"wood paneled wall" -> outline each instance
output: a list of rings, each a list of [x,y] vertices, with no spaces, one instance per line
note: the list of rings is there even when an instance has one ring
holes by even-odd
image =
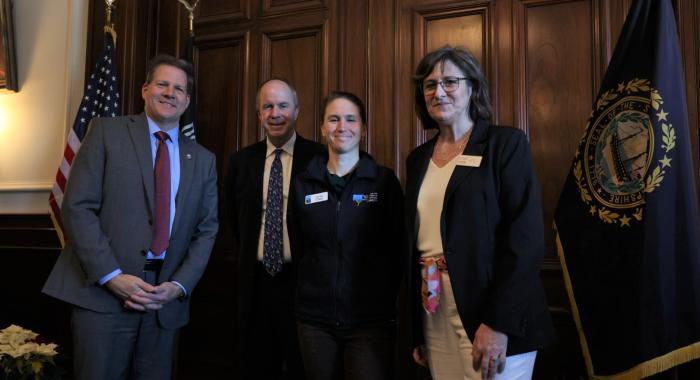
[[[71,368],[70,308],[67,304],[40,293],[42,288],[60,251],[60,244],[49,215],[0,215],[0,286],[2,297],[0,304],[0,330],[13,323],[40,333],[47,341],[59,343],[58,351],[59,355],[56,359],[57,365],[66,368]]]
[[[421,128],[413,110],[411,76],[417,62],[426,52],[445,44],[468,46],[480,60],[490,82],[495,123],[517,127],[527,132],[543,191],[545,226],[551,225],[554,207],[614,46],[632,0],[201,0],[195,16],[196,51],[195,62],[198,103],[198,141],[216,153],[220,177],[224,174],[226,158],[233,152],[264,137],[256,119],[255,96],[258,83],[273,76],[287,77],[297,86],[301,107],[298,129],[302,135],[319,140],[320,101],[330,90],[343,89],[357,93],[367,103],[369,122],[364,148],[403,178],[404,159],[411,150],[429,137]],[[157,53],[179,54],[187,34],[187,15],[176,0],[119,0],[114,18],[119,36],[117,42],[124,108],[127,113],[142,111],[140,92],[148,59]],[[183,333],[181,362],[208,365],[213,373],[227,373],[232,353],[222,344],[210,341],[214,336],[232,339],[235,292],[231,280],[236,263],[236,252],[231,245],[226,217],[223,212],[221,231],[210,266],[194,298],[193,322]],[[540,353],[536,378],[577,378],[583,371],[579,346],[564,289],[552,232],[547,235],[545,263],[542,275],[560,339],[557,347]],[[700,183],[698,116],[700,105],[700,6],[695,0],[675,0],[684,64],[696,183]],[[88,57],[89,68],[102,47],[103,1],[92,0]],[[403,369],[404,378],[417,376],[412,369]],[[215,352],[202,352],[201,347],[213,347]]]

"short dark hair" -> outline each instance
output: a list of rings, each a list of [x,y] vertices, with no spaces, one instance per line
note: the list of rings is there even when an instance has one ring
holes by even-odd
[[[469,107],[469,116],[474,121],[482,119],[489,120],[491,116],[491,109],[488,91],[488,83],[477,60],[474,56],[467,48],[445,46],[427,54],[419,63],[417,67],[413,78],[415,85],[415,109],[424,129],[434,129],[438,127],[437,123],[434,121],[428,112],[422,88],[424,79],[429,75],[438,64],[449,61],[456,65],[465,75],[472,90]]]
[[[260,105],[260,100],[261,90],[264,85],[272,81],[280,81],[286,84],[289,88],[291,92],[295,107],[298,108],[299,106],[297,91],[290,81],[285,78],[279,77],[272,77],[266,80],[259,85],[256,94],[256,110],[259,111]]]
[[[191,64],[185,60],[179,59],[167,54],[159,54],[150,60],[148,66],[148,71],[146,77],[146,84],[151,83],[154,74],[157,68],[163,65],[173,66],[185,72],[187,79],[187,93],[190,94],[194,91],[194,83],[193,68]]]
[[[360,98],[354,94],[349,92],[341,91],[333,91],[326,96],[323,101],[321,109],[321,122],[325,121],[325,115],[326,109],[329,104],[335,100],[340,99],[345,99],[353,103],[358,109],[362,123],[366,124],[367,121],[365,108],[364,104]]]

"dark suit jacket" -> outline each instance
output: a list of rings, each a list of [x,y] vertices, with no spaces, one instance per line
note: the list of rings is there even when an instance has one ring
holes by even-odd
[[[123,310],[122,302],[105,287],[97,285],[100,279],[118,267],[126,274],[141,276],[152,237],[152,219],[154,211],[154,175],[148,125],[145,114],[119,117],[94,119],[73,164],[62,205],[62,220],[67,233],[67,243],[43,288],[42,292],[80,307],[99,312],[118,312]],[[179,139],[180,182],[176,200],[176,210],[167,253],[160,275],[160,281],[176,281],[183,285],[191,295],[207,264],[218,229],[216,172],[214,155],[198,144],[181,135]],[[173,300],[156,313],[163,328],[179,328],[187,323],[189,316],[189,297],[183,300]]]
[[[232,231],[235,243],[238,248],[238,302],[238,328],[243,329],[247,328],[251,303],[251,289],[254,281],[255,265],[257,261],[259,236],[262,218],[262,195],[265,157],[267,148],[266,141],[263,140],[232,154],[229,160],[225,185],[228,211],[232,225]],[[326,148],[322,145],[303,138],[297,133],[294,148],[294,153],[292,163],[292,177],[304,170],[312,157]],[[295,258],[292,254],[292,261],[295,262]]]
[[[482,121],[476,123],[464,154],[483,157],[479,167],[456,166],[447,186],[441,217],[441,234],[444,253],[458,311],[467,334],[473,340],[476,329],[482,323],[509,336],[507,355],[531,351],[550,343],[553,338],[553,329],[539,275],[544,248],[543,221],[539,186],[532,163],[528,142],[524,134],[518,129],[492,126]],[[437,139],[436,137],[412,151],[407,159],[406,212],[409,229],[412,233],[411,282],[414,343],[418,345],[423,343],[422,317],[426,313],[422,308],[420,294],[420,254],[415,247],[418,225],[416,219],[418,195]]]

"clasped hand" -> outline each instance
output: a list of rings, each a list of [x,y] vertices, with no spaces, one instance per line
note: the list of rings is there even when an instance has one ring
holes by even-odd
[[[125,308],[143,312],[153,310],[159,310],[167,303],[179,296],[180,288],[172,282],[164,282],[156,286],[149,284],[138,277],[122,273],[113,278],[105,284],[114,294],[124,301]]]

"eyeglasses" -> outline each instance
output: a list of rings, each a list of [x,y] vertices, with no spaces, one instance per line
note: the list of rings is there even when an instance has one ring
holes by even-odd
[[[454,92],[459,88],[459,84],[461,80],[466,80],[469,78],[463,77],[456,77],[448,76],[450,77],[445,77],[438,81],[432,80],[424,81],[422,85],[422,90],[425,95],[433,95],[437,90],[438,83],[442,87],[445,92]]]

